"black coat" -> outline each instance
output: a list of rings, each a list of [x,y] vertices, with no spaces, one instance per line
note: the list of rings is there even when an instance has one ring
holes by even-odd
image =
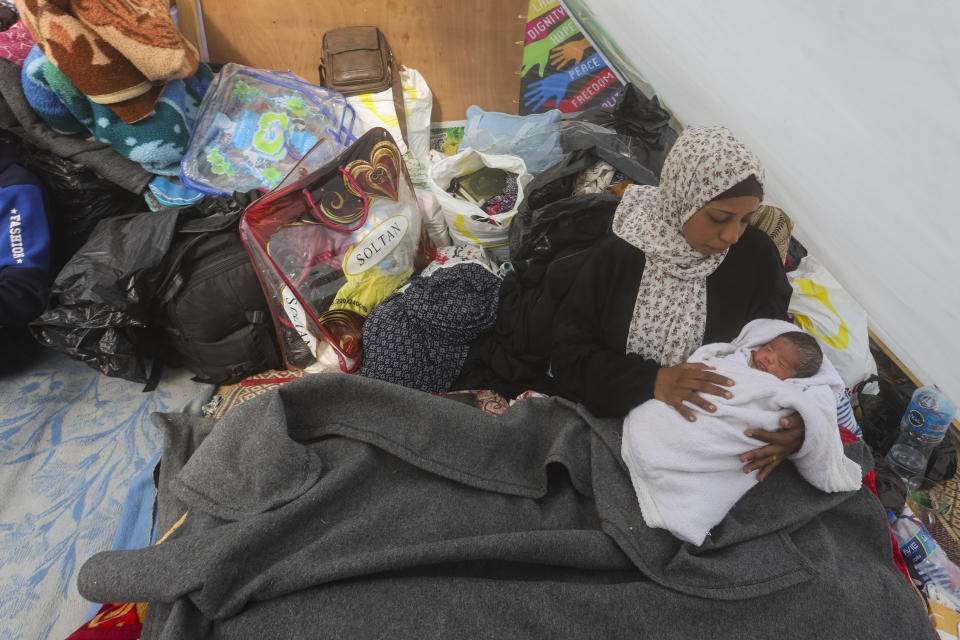
[[[557,313],[554,323],[551,368],[559,395],[583,402],[594,414],[604,416],[623,416],[632,408],[653,397],[654,382],[660,363],[626,352],[626,341],[645,264],[645,253],[620,238],[610,235],[595,245]],[[771,239],[756,227],[748,227],[738,243],[731,247],[720,266],[707,279],[707,315],[704,343],[732,341],[747,322],[759,318],[786,319],[791,290],[776,248]]]

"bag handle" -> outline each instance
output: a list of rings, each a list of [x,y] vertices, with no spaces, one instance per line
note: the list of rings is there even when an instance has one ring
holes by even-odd
[[[392,82],[392,89],[394,104],[399,126],[404,143],[408,145],[404,102],[402,91],[402,85],[399,71],[393,51],[386,39],[386,37],[378,28],[378,31],[383,39],[385,45],[390,53],[390,59]]]
[[[314,213],[317,219],[324,224],[336,230],[344,232],[350,232],[354,231],[363,225],[366,221],[369,211],[369,202],[366,192],[357,184],[352,175],[341,167],[339,170],[344,178],[344,182],[349,181],[359,194],[362,202],[362,208],[363,214],[352,226],[339,224],[321,213],[317,208],[307,187],[300,190],[305,199],[309,207]]]

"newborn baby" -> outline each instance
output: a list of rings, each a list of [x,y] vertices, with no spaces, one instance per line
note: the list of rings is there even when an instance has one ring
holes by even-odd
[[[798,411],[805,422],[805,440],[800,450],[789,458],[807,482],[826,492],[853,491],[861,485],[860,465],[844,456],[837,423],[837,400],[843,393],[843,383],[832,364],[824,357],[814,338],[796,330],[792,324],[777,320],[756,320],[747,324],[734,342],[703,345],[689,357],[688,362],[702,362],[716,369],[717,373],[734,380],[731,398],[716,397],[713,414],[691,404],[686,405],[697,414],[697,420],[691,423],[670,406],[654,398],[635,408],[625,417],[621,452],[631,478],[646,525],[667,529],[678,538],[701,546],[712,528],[719,524],[741,496],[755,484],[756,471],[744,475],[738,455],[758,442],[744,435],[746,430],[776,430],[781,417]]]
[[[751,368],[769,373],[781,380],[792,378],[809,378],[818,372],[822,364],[823,354],[815,338],[800,331],[789,331],[779,335],[750,353],[748,364]]]

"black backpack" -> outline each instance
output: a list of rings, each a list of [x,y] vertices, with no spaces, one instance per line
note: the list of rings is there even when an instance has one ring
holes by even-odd
[[[261,371],[282,367],[282,361],[271,316],[255,269],[242,243],[238,229],[239,211],[186,220],[178,230],[172,249],[164,268],[167,275],[159,290],[159,312],[155,322],[164,332],[164,341],[169,348],[164,360],[184,367],[196,374],[194,380],[216,384],[230,384]],[[180,358],[170,357],[175,352]]]

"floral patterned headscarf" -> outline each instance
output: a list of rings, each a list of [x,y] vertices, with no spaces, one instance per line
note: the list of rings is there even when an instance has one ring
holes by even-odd
[[[628,187],[616,211],[613,224],[613,233],[645,252],[645,266],[627,339],[626,350],[657,361],[663,366],[679,365],[702,343],[706,321],[706,279],[720,264],[727,253],[706,256],[691,247],[684,237],[682,228],[692,215],[715,197],[753,175],[763,185],[764,175],[758,158],[724,127],[688,127],[682,133],[669,153],[664,164],[659,187],[637,186]]]

